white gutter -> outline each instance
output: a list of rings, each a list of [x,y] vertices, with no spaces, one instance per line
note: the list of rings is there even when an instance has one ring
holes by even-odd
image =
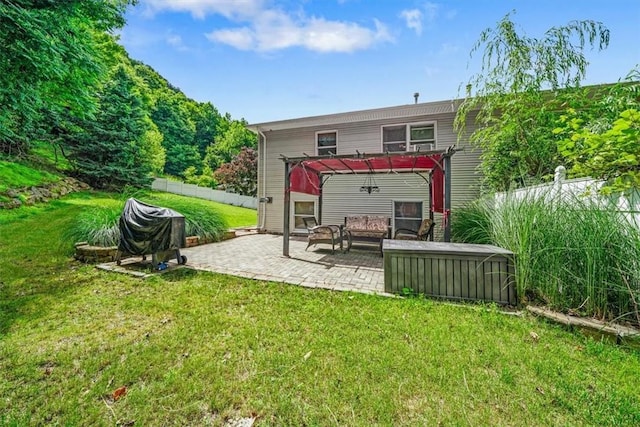
[[[263,201],[266,197],[266,167],[267,139],[265,134],[257,127],[257,133],[261,136],[263,149],[262,152],[262,172],[263,176],[262,183],[262,197]],[[258,231],[263,231],[265,227],[266,215],[267,207],[265,202],[259,202],[259,206],[261,206],[262,212],[260,216],[260,223],[258,226]]]

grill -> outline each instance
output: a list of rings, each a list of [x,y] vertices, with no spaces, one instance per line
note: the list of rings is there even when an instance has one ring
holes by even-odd
[[[174,257],[178,264],[186,264],[187,257],[180,254],[180,249],[186,247],[185,224],[185,217],[172,209],[150,205],[130,197],[126,203],[119,220],[120,238],[116,263],[120,265],[121,259],[133,256],[141,256],[144,261],[148,255],[152,256],[153,265],[162,267],[166,261]]]

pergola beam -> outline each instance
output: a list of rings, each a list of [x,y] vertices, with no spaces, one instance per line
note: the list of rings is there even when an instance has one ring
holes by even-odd
[[[310,157],[311,156],[297,157],[286,157],[292,163],[299,163],[306,160],[311,160],[334,159],[338,160],[343,159],[358,159],[379,158],[387,155],[391,156],[394,154],[398,154],[404,157],[411,156],[416,156],[420,157],[425,156],[440,155],[444,155],[452,150],[433,150],[429,151],[422,151],[395,153],[363,153],[340,155],[329,155]],[[460,150],[456,149],[453,149],[454,152]]]

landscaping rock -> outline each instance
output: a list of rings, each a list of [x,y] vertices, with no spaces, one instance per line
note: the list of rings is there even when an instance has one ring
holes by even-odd
[[[117,255],[118,249],[116,246],[108,247],[92,246],[84,242],[76,244],[74,257],[79,261],[86,263],[96,263],[111,262],[115,261]]]
[[[236,237],[236,231],[234,230],[227,230],[229,231],[225,231],[223,235],[221,240],[226,240],[231,239]]]
[[[197,246],[200,244],[200,240],[199,236],[188,236],[190,237],[186,237],[186,246],[187,248]]]
[[[18,207],[22,206],[22,202],[19,199],[15,198],[16,199],[11,199],[10,201],[4,202],[0,202],[0,209],[11,209],[20,208]]]
[[[10,189],[2,194],[11,200],[4,202],[0,202],[0,209],[12,209],[17,208],[23,205],[33,205],[37,203],[46,203],[53,199],[57,199],[63,196],[73,192],[81,191],[91,189],[87,184],[70,177],[64,177],[60,181],[40,186],[35,186],[17,189]]]

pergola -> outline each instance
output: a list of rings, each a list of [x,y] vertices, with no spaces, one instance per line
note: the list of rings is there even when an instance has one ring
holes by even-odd
[[[445,215],[444,241],[450,241],[450,225],[448,219],[451,203],[451,157],[456,151],[452,146],[448,149],[420,152],[387,153],[369,154],[359,153],[352,155],[309,156],[292,158],[281,156],[285,164],[284,200],[283,255],[289,257],[289,251],[291,199],[290,195],[291,191],[318,196],[318,223],[322,224],[322,196],[324,184],[334,175],[357,174],[410,173],[417,174],[428,182],[430,195],[429,206],[430,218],[436,211]]]

